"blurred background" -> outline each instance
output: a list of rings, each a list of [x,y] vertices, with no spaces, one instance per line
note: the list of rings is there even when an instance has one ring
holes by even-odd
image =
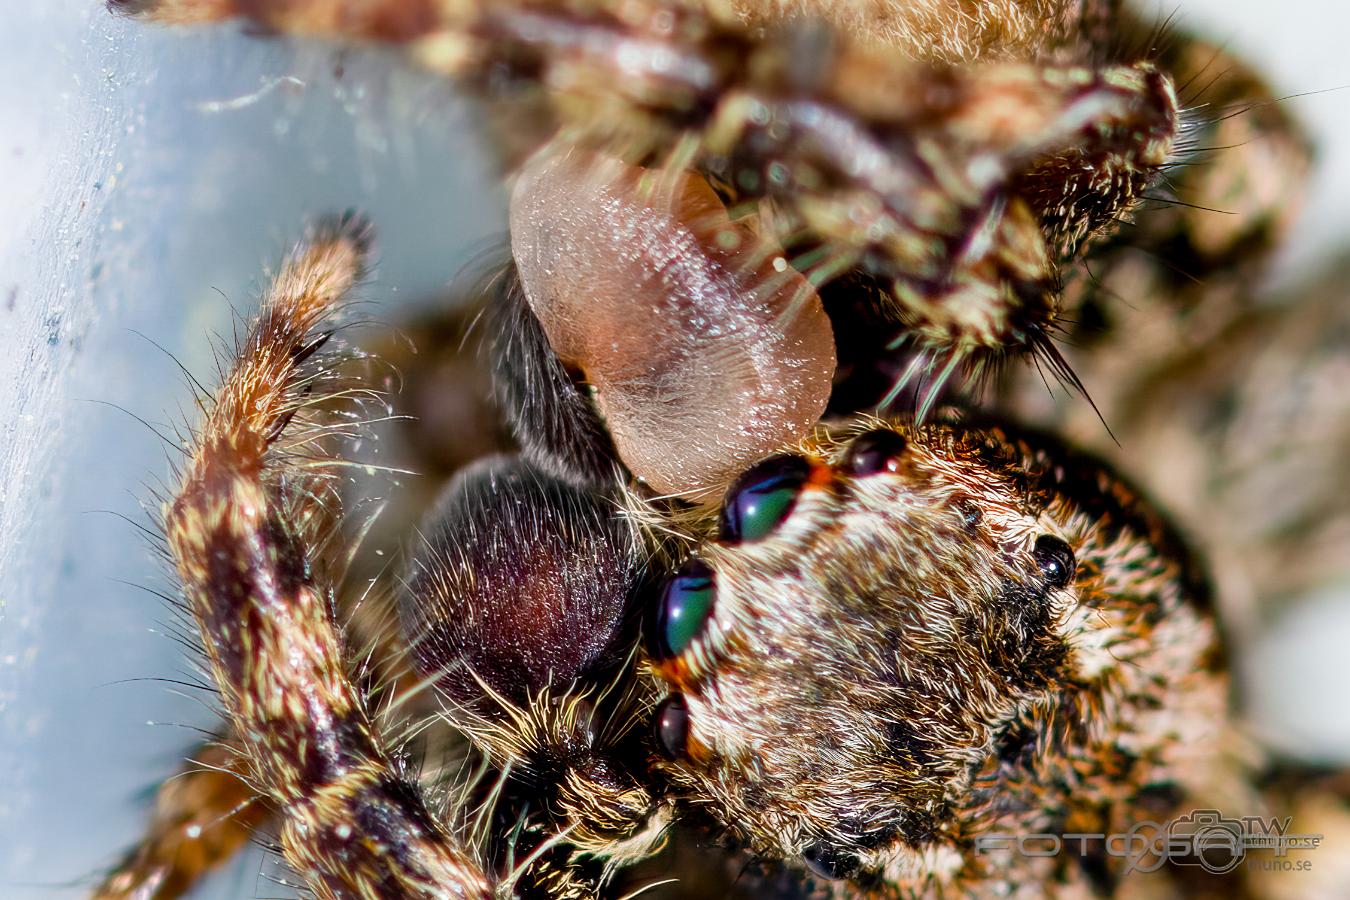
[[[134,524],[151,489],[167,472],[166,449],[154,432],[185,417],[192,397],[170,353],[199,376],[213,371],[209,333],[228,332],[233,311],[252,307],[263,272],[315,213],[355,207],[369,212],[378,226],[378,273],[363,296],[385,306],[433,301],[505,232],[499,181],[467,107],[446,84],[405,69],[392,56],[246,36],[235,28],[166,32],[111,18],[91,0],[5,5],[0,49],[0,897],[79,897],[139,831],[149,793],[215,717],[198,697],[155,679],[183,677],[183,652],[157,623],[168,618],[155,591],[165,584]],[[1180,26],[1202,30],[1263,66],[1277,92],[1308,125],[1321,150],[1310,203],[1282,259],[1276,279],[1290,284],[1345,247],[1350,236],[1350,58],[1343,41],[1350,13],[1319,0],[1182,0],[1174,10]],[[1251,696],[1259,726],[1308,759],[1350,759],[1350,669],[1342,661],[1350,636],[1350,589],[1332,584],[1324,593],[1288,607],[1243,664],[1260,675]],[[205,888],[201,897],[279,896],[266,855],[255,850]]]

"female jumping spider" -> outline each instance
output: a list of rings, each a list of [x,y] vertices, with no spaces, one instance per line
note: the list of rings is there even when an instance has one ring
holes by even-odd
[[[1264,96],[1235,61],[1191,38],[1150,28],[1116,0],[963,0],[937,3],[650,0],[113,0],[113,8],[171,24],[244,16],[266,29],[401,44],[422,64],[462,79],[485,97],[512,179],[510,267],[492,284],[483,310],[494,395],[519,449],[466,466],[442,493],[395,588],[399,636],[374,638],[374,663],[358,670],[338,600],[341,439],[372,386],[354,380],[336,335],[345,298],[364,273],[371,230],[358,215],[324,221],[288,258],[220,384],[164,516],[167,541],[225,710],[226,726],[186,775],[165,785],[149,835],[99,889],[99,897],[173,897],[273,816],[283,856],[318,897],[605,896],[684,828],[716,840],[709,857],[754,871],[740,886],[757,897],[1084,896],[1186,890],[1203,872],[1177,863],[1145,878],[1166,822],[1196,808],[1265,809],[1230,719],[1223,649],[1206,571],[1180,533],[1109,464],[1056,437],[1021,382],[1037,371],[1082,391],[1081,374],[1134,347],[1111,293],[1145,284],[1158,321],[1242,323],[1245,277],[1277,234],[1287,198],[1265,168],[1272,159],[1296,183],[1304,148],[1277,108],[1227,117],[1228,104]],[[484,763],[438,810],[403,764],[374,709],[392,721],[428,697]],[[1195,157],[1234,136],[1253,145],[1226,174],[1249,182],[1243,215],[1219,228],[1178,210],[1140,210],[1152,192],[1208,186],[1216,166]],[[998,834],[1099,835],[1060,855],[1001,853],[984,839]],[[1100,414],[1143,442],[1111,389]],[[1209,279],[1205,294],[1167,280],[1177,264]],[[1066,357],[1055,336],[1093,337],[1096,352]],[[1101,262],[1094,279],[1071,277],[1089,251]],[[1122,856],[1105,835],[1146,840]]]

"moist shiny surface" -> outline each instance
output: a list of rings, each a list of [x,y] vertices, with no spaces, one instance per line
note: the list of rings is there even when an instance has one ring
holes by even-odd
[[[623,462],[657,492],[702,494],[720,489],[735,474],[773,448],[802,437],[824,411],[836,362],[831,325],[811,284],[788,265],[783,253],[744,224],[733,222],[707,183],[695,175],[642,169],[589,153],[545,151],[529,162],[518,178],[511,204],[512,247],[522,285],[559,358],[589,384]]]

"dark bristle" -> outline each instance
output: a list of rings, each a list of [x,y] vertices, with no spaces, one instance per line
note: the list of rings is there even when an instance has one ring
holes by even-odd
[[[489,309],[490,351],[497,399],[527,460],[551,475],[579,486],[601,486],[611,483],[620,467],[615,446],[593,403],[567,371],[554,352],[543,327],[532,312],[512,266],[498,281],[498,293]]]
[[[1051,334],[1045,331],[1034,333],[1032,342],[1033,354],[1038,363],[1044,362],[1056,380],[1060,385],[1077,393],[1088,403],[1113,442],[1119,445],[1119,441],[1093,399],[1084,383],[1056,345]]]

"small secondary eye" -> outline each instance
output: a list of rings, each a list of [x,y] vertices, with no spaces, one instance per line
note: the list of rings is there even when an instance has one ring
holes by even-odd
[[[899,468],[899,461],[907,446],[907,441],[901,434],[889,429],[878,429],[859,436],[853,442],[848,450],[845,461],[845,468],[849,474],[860,477],[887,472],[895,473]]]
[[[691,644],[703,629],[713,609],[715,593],[715,578],[713,570],[701,559],[692,559],[683,566],[664,584],[656,613],[656,632],[653,643],[653,652],[663,659],[679,655]]]
[[[672,760],[678,759],[686,753],[688,738],[688,710],[686,702],[681,695],[675,694],[665,699],[656,709],[654,722],[655,734],[659,747],[666,756]]]
[[[722,540],[731,543],[759,540],[772,532],[791,512],[803,486],[810,476],[811,465],[805,458],[793,455],[769,457],[744,473],[729,490],[721,512],[720,535]]]
[[[820,877],[829,880],[842,880],[852,877],[859,869],[859,861],[856,855],[843,851],[824,843],[810,845],[803,853],[803,858],[809,870]]]
[[[1070,546],[1064,540],[1052,535],[1041,535],[1036,539],[1033,555],[1048,584],[1053,587],[1063,587],[1072,581],[1076,568],[1075,556]]]

